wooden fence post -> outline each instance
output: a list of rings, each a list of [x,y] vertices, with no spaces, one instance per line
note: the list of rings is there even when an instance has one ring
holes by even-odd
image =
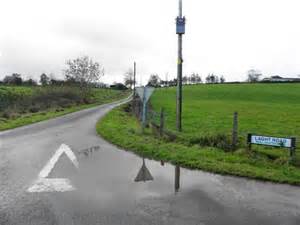
[[[164,110],[165,109],[161,108],[160,117],[160,129],[159,127],[160,137],[164,136],[163,135],[164,127]]]
[[[175,183],[174,181],[175,185],[174,185],[175,187],[175,193],[177,193],[179,191],[180,187],[180,168],[177,164],[175,167]]]
[[[292,137],[294,138],[291,138],[292,144],[291,142],[290,155],[290,162],[293,162],[295,158],[296,148],[296,138]]]
[[[232,150],[235,150],[237,146],[238,138],[238,112],[236,112],[234,113],[233,122],[232,138]]]
[[[252,148],[251,150],[252,145],[251,142],[252,134],[248,134],[247,137],[247,151],[250,152],[251,152]]]

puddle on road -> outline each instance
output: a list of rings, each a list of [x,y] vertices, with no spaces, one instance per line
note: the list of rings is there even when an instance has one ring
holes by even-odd
[[[74,192],[73,199],[77,199],[82,204],[86,201],[89,205],[94,203],[96,207],[100,207],[113,209],[123,207],[127,207],[143,199],[164,198],[169,198],[184,194],[196,190],[202,192],[204,188],[208,190],[212,184],[216,187],[221,186],[214,179],[217,175],[208,174],[197,171],[197,176],[195,172],[172,165],[163,161],[155,161],[139,157],[129,152],[121,151],[110,149],[105,146],[96,146],[78,151],[79,156],[81,156],[79,173],[72,181],[77,190]],[[84,159],[88,156],[88,160]],[[208,183],[211,185],[206,185]]]
[[[63,205],[70,206],[67,208],[73,208],[76,204],[76,209],[85,211],[87,213],[95,210],[103,213],[118,212],[125,212],[142,207],[144,211],[149,209],[166,210],[170,207],[178,213],[177,210],[184,210],[179,212],[185,214],[191,211],[197,215],[199,209],[209,214],[213,209],[221,212],[224,208],[224,204],[227,206],[232,206],[237,209],[243,208],[261,210],[265,211],[267,209],[277,212],[277,208],[280,212],[283,207],[271,208],[273,199],[278,195],[278,191],[270,192],[271,189],[275,191],[275,187],[271,184],[224,176],[198,171],[190,170],[161,161],[156,161],[142,158],[132,153],[121,150],[116,150],[109,145],[100,146],[96,146],[77,151],[79,158],[79,171],[74,177],[70,178],[76,190],[65,195],[61,200]],[[261,202],[262,197],[265,201],[257,206],[257,202]],[[277,190],[283,190],[280,185]]]
[[[92,147],[91,147],[84,149],[78,151],[78,154],[79,156],[84,155],[86,157],[92,156],[94,152],[95,153],[97,152],[101,149],[100,146],[94,146]]]
[[[179,224],[184,224],[187,217],[193,222],[203,220],[214,220],[220,217],[218,224],[222,224],[222,215],[231,221],[232,215],[243,215],[239,221],[244,221],[243,216],[248,219],[256,217],[248,213],[253,210],[271,213],[278,215],[284,207],[271,205],[279,191],[273,191],[277,188],[271,185],[232,177],[226,177],[198,171],[189,170],[160,161],[149,160],[121,150],[117,151],[109,145],[95,146],[78,151],[79,168],[78,172],[72,175],[63,173],[64,178],[70,179],[76,190],[64,193],[58,193],[50,195],[56,200],[55,205],[57,209],[63,211],[72,218],[77,215],[82,219],[87,218],[87,222],[93,216],[98,219],[101,215],[107,218],[115,218],[118,214],[122,219],[147,218],[151,221],[156,218],[163,219],[173,215],[183,219]],[[296,198],[289,198],[291,207],[286,209],[287,213],[297,213]],[[231,224],[242,224],[240,223],[227,223]],[[160,221],[155,224],[162,224]],[[254,222],[248,224],[258,224]]]

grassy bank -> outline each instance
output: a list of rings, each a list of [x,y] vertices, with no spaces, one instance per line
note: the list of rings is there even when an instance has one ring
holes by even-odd
[[[93,89],[84,95],[75,87],[14,87],[2,86],[0,89],[0,131],[14,128],[26,125],[56,117],[87,108],[121,99],[129,95],[129,92],[120,91],[108,89]]]
[[[97,131],[105,138],[115,144],[141,155],[159,160],[163,160],[189,168],[198,169],[224,174],[228,174],[290,184],[300,184],[300,156],[297,148],[297,157],[293,164],[288,164],[288,151],[283,149],[260,147],[256,146],[251,153],[247,152],[245,146],[245,140],[247,132],[276,136],[296,136],[299,140],[300,134],[299,125],[300,119],[299,113],[300,107],[300,100],[299,84],[260,84],[256,85],[208,85],[190,86],[184,88],[184,104],[183,131],[174,142],[164,139],[160,139],[153,135],[150,129],[146,129],[146,134],[142,135],[138,121],[125,111],[123,107],[116,109],[107,115],[97,126]],[[151,99],[152,107],[158,111],[163,106],[166,111],[166,128],[175,133],[175,88],[157,90]],[[230,138],[232,123],[232,115],[234,111],[239,111],[239,145],[237,150],[232,152],[203,141],[213,139],[218,136],[224,136]]]

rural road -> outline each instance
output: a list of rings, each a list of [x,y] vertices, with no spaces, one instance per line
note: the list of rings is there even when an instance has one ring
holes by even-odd
[[[197,225],[212,224],[287,225],[300,225],[300,188],[287,185],[279,185],[226,176],[215,175],[198,171],[175,168],[171,165],[145,159],[145,164],[142,168],[149,171],[153,179],[147,182],[134,182],[143,163],[143,159],[133,154],[120,150],[97,136],[95,126],[97,120],[119,103],[113,103],[67,115],[63,117],[0,133],[0,225],[112,225],[141,225],[145,224],[162,225]],[[56,160],[49,162],[50,158],[55,154],[62,144],[70,147],[77,159],[72,158],[72,153],[62,155]],[[41,184],[40,189],[32,189],[41,174],[50,181],[54,182],[53,187]],[[59,188],[69,188],[69,191],[60,192]],[[139,179],[147,179],[142,176],[148,173],[140,173]]]

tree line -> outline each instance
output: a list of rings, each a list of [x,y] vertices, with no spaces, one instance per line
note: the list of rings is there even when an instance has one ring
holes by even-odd
[[[32,78],[26,79],[22,78],[22,74],[14,73],[12,75],[8,75],[4,77],[0,84],[8,85],[25,86],[37,86],[39,82],[42,86],[59,85],[76,85],[82,90],[86,89],[92,86],[99,84],[100,79],[104,74],[104,69],[102,65],[97,62],[94,62],[89,56],[78,57],[78,58],[66,61],[66,68],[67,69],[63,70],[64,75],[64,79],[56,79],[53,74],[47,75],[46,73],[42,73],[39,78],[39,81],[35,80]]]
[[[164,79],[166,80],[161,79],[159,75],[157,74],[151,74],[148,81],[147,86],[158,87],[168,87],[177,86],[177,80],[176,78],[172,79]],[[202,84],[203,82],[202,77],[197,73],[192,73],[191,75],[187,75],[183,76],[182,81],[183,85],[187,85]],[[214,74],[208,74],[206,78],[205,79],[205,83],[210,84],[225,83],[225,79],[224,76],[220,76],[220,77]],[[131,88],[133,85],[133,71],[130,69],[125,73],[124,78],[124,83],[127,87]]]

